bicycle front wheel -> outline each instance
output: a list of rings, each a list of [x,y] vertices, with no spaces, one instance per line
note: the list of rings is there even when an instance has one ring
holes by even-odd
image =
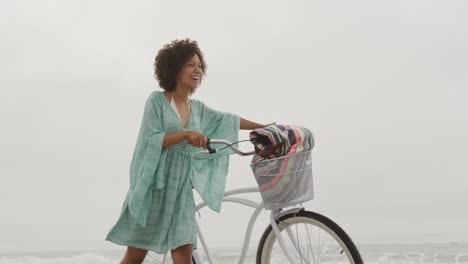
[[[302,210],[296,213],[291,213],[280,217],[277,223],[287,250],[291,253],[295,263],[308,263],[312,264],[339,263],[364,264],[357,248],[345,231],[330,219],[317,213]],[[259,243],[257,254],[257,264],[289,263],[290,262],[277,241],[276,236],[270,225],[264,233]]]

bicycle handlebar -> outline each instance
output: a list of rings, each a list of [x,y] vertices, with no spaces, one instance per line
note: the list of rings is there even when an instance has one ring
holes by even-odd
[[[240,150],[235,146],[234,146],[232,142],[226,140],[220,139],[208,139],[208,141],[206,145],[206,149],[195,153],[192,156],[192,158],[200,154],[213,154],[220,150],[221,149],[213,149],[210,144],[221,144],[225,145],[229,147],[239,155],[243,156],[247,156],[255,154],[255,151],[248,152],[244,152]]]

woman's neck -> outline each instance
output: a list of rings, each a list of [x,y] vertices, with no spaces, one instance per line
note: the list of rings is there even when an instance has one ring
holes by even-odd
[[[190,91],[187,89],[178,89],[176,88],[173,92],[172,90],[172,95],[173,99],[177,102],[184,103],[188,103],[190,94]]]

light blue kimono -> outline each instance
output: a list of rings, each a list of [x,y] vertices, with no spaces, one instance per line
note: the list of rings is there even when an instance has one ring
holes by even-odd
[[[158,253],[163,253],[182,245],[191,244],[196,248],[197,240],[195,222],[195,206],[192,189],[195,188],[210,208],[216,211],[220,211],[228,169],[230,151],[225,151],[212,155],[206,155],[201,159],[192,159],[190,155],[202,149],[193,147],[184,141],[162,150],[163,141],[165,133],[172,133],[184,130],[176,113],[162,92],[155,91],[149,97],[146,103],[142,123],[130,168],[130,188],[124,203],[121,214],[116,224],[110,231],[105,239],[115,243],[154,251]],[[185,130],[197,131],[205,134],[208,138],[225,139],[235,143],[238,139],[240,118],[233,114],[216,111],[206,106],[200,101],[190,99],[191,109],[190,120]]]

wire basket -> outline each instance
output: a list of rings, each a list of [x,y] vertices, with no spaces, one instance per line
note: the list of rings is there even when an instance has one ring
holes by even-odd
[[[311,151],[307,151],[288,156],[277,158],[264,160],[250,165],[257,181],[264,204],[265,210],[277,209],[295,205],[313,199],[313,189],[312,168]]]

